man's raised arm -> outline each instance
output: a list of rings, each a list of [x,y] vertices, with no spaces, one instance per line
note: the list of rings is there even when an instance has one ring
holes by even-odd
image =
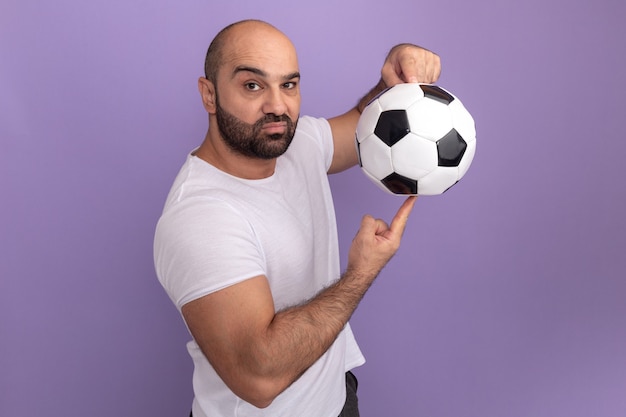
[[[374,97],[385,89],[394,85],[405,82],[433,83],[437,81],[441,72],[440,58],[437,54],[418,46],[404,43],[395,46],[389,52],[381,70],[381,80],[366,95],[362,97],[354,108],[339,116],[329,119],[333,135],[334,145],[334,154],[329,173],[337,173],[354,166],[358,161],[354,139],[357,123],[361,113],[365,107]]]

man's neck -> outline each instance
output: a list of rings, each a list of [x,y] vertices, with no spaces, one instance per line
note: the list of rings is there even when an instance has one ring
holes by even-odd
[[[251,158],[237,153],[228,147],[221,138],[212,136],[208,131],[204,141],[194,153],[195,156],[214,166],[216,168],[233,176],[245,179],[261,179],[269,177],[274,173],[276,163],[276,159],[266,160],[258,158]]]

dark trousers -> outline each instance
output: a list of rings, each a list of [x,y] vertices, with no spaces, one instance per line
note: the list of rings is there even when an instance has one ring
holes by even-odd
[[[346,401],[342,410],[338,417],[359,417],[358,401],[357,392],[358,383],[357,379],[352,372],[348,371],[346,374]]]
[[[357,378],[355,376],[352,372],[348,371],[346,374],[346,401],[342,410],[338,417],[359,417],[357,390],[358,384]],[[190,411],[190,417],[193,417],[192,413]]]

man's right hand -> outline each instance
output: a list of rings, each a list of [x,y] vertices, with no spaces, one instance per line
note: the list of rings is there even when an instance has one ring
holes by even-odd
[[[349,252],[347,270],[359,276],[365,276],[373,280],[398,250],[409,216],[414,206],[417,197],[411,195],[404,202],[392,220],[389,226],[381,219],[374,219],[370,214],[363,217],[360,228],[352,242]]]

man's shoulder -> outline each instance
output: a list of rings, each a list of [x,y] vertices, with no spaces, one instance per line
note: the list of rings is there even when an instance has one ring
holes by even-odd
[[[330,129],[330,124],[326,118],[304,115],[299,117],[298,122],[297,128],[296,132],[310,134],[322,134],[326,129]]]

